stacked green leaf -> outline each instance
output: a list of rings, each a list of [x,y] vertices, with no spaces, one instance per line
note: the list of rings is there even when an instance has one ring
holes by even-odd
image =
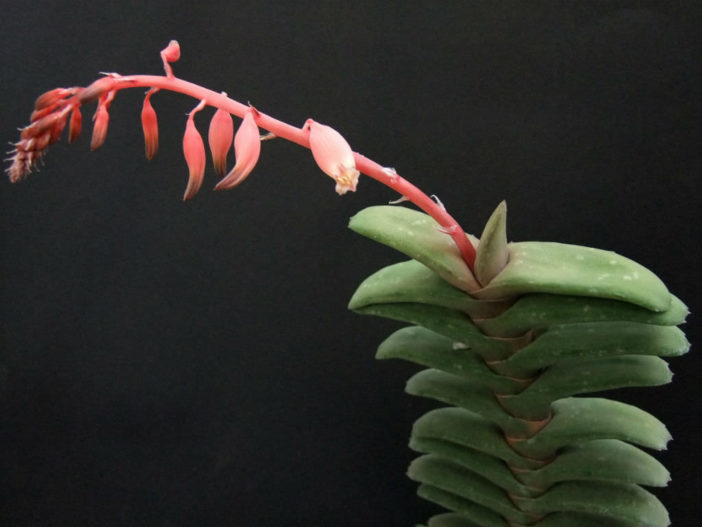
[[[506,208],[501,203],[489,221],[478,244],[474,278],[450,240],[427,215],[401,207],[371,207],[351,219],[351,229],[403,252],[414,259],[381,269],[361,283],[350,302],[350,309],[413,324],[395,332],[378,347],[378,359],[404,359],[426,367],[407,382],[407,392],[447,404],[419,418],[412,429],[410,447],[421,454],[409,467],[408,476],[419,483],[419,495],[452,511],[430,518],[428,527],[612,526],[631,527],[670,525],[665,507],[643,486],[665,486],[670,479],[667,470],[644,449],[662,450],[671,438],[665,426],[651,414],[630,405],[604,398],[574,396],[627,387],[658,386],[672,381],[665,358],[684,354],[690,346],[678,325],[684,322],[688,310],[654,274],[638,264],[612,252],[564,244],[537,242],[506,243]]]

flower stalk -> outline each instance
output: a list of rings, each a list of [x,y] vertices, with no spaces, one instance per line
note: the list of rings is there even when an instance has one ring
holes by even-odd
[[[32,124],[22,130],[20,141],[15,143],[7,172],[12,182],[19,181],[29,174],[48,146],[59,138],[69,115],[78,116],[82,105],[98,99],[98,106],[94,119],[92,149],[98,148],[105,140],[109,119],[109,104],[119,90],[133,88],[149,88],[145,103],[147,115],[146,121],[142,120],[147,144],[146,149],[147,157],[153,157],[157,147],[157,137],[155,113],[151,114],[150,96],[157,91],[169,91],[183,94],[201,101],[198,107],[211,106],[222,112],[221,116],[229,114],[243,119],[248,129],[245,151],[246,166],[224,184],[229,175],[222,180],[217,188],[229,188],[241,182],[254,167],[258,154],[249,137],[252,124],[280,138],[312,150],[316,161],[325,172],[336,180],[339,194],[355,189],[357,176],[356,171],[374,179],[394,190],[428,214],[438,223],[442,231],[451,237],[467,266],[473,271],[476,251],[458,222],[438,203],[395,171],[351,150],[346,151],[339,140],[345,142],[339,133],[310,119],[300,128],[286,123],[217,92],[176,77],[170,64],[180,58],[180,49],[176,41],[172,41],[161,53],[166,75],[122,75],[110,73],[87,86],[67,89],[58,88],[43,95],[36,101]],[[186,198],[192,197],[198,188],[201,169],[200,150],[194,134],[203,141],[192,120],[195,110],[189,115],[186,128],[190,155],[189,165],[190,175]],[[218,171],[222,171],[224,146],[221,142],[214,151]],[[70,138],[74,140],[80,130],[80,124],[72,122]]]

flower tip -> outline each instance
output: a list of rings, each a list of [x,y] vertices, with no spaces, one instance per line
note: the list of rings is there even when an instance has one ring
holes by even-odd
[[[233,188],[241,183],[246,179],[253,169],[253,166],[244,166],[240,163],[237,163],[233,169],[222,179],[215,185],[214,189],[215,191],[228,190]]]
[[[202,182],[202,175],[198,176],[197,174],[191,174],[183,196],[183,201],[188,201],[194,197],[200,189]]]
[[[349,191],[355,192],[357,187],[358,180],[360,172],[354,168],[339,166],[338,173],[336,177],[333,176],[336,182],[335,191],[336,189],[337,194],[342,195]]]

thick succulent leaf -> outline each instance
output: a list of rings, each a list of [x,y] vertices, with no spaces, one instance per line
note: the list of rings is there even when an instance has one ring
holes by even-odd
[[[500,515],[494,512],[488,508],[478,504],[473,501],[456,495],[434,486],[425,483],[419,485],[417,492],[418,496],[442,506],[447,509],[457,511],[463,516],[477,524],[481,527],[510,527],[507,521]]]
[[[407,383],[406,389],[407,393],[428,398],[432,398],[445,403],[467,409],[497,425],[506,434],[512,437],[529,437],[541,423],[533,424],[514,417],[507,413],[490,390],[478,384],[473,385],[469,384],[463,379],[452,374],[432,369],[428,369],[415,374]]]
[[[456,348],[452,340],[420,327],[409,327],[396,331],[379,346],[377,354],[378,359],[400,358],[448,373],[442,376],[435,373],[420,372],[408,383],[408,393],[433,398],[472,410],[484,416],[491,415],[500,426],[506,425],[505,419],[514,424],[509,429],[521,421],[506,417],[503,408],[523,419],[540,420],[549,416],[552,402],[568,396],[626,387],[663,385],[671,381],[672,375],[665,361],[653,356],[630,355],[600,359],[559,361],[542,373],[530,384],[495,374],[476,353],[469,349]],[[499,394],[501,406],[496,403],[495,393]],[[486,408],[490,408],[490,414],[485,413]]]
[[[418,419],[413,425],[411,443],[418,439],[428,439],[439,440],[457,444],[489,455],[500,459],[513,467],[530,470],[543,466],[545,462],[527,458],[519,454],[508,445],[501,430],[489,421],[470,411],[460,408],[447,407],[430,411]]]
[[[475,273],[478,280],[481,284],[487,284],[498,274],[502,271],[507,264],[509,259],[509,252],[506,233],[506,219],[507,211],[506,204],[503,200],[498,206],[489,219],[481,235],[474,265]]]
[[[578,445],[572,445],[563,449],[552,461],[540,468],[519,470],[513,473],[502,460],[469,447],[443,440],[413,435],[410,442],[411,448],[418,452],[435,455],[450,460],[479,475],[513,495],[526,496],[533,496],[557,483],[565,481],[607,481],[661,487],[667,485],[670,480],[670,475],[663,465],[653,457],[637,447],[618,440],[594,440]]]
[[[364,209],[351,218],[349,226],[353,231],[396,249],[427,266],[452,285],[464,291],[473,291],[481,287],[462,258],[451,237],[440,231],[440,226],[428,215],[408,208],[396,206],[376,206]]]
[[[565,398],[553,403],[553,418],[537,435],[525,440],[516,440],[511,444],[515,450],[525,456],[537,459],[546,459],[552,457],[560,448],[597,439],[617,439],[652,449],[661,450],[665,448],[671,437],[664,424],[648,413],[631,405],[602,398]]]
[[[543,514],[555,511],[568,511],[592,514],[624,522],[628,524],[646,527],[667,527],[670,523],[666,509],[654,495],[638,486],[624,483],[571,481],[558,484],[538,498],[519,499],[518,504],[521,509]]]
[[[504,361],[491,365],[494,370],[502,374],[524,377],[531,373],[548,367],[562,360],[603,358],[635,354],[668,357],[680,356],[689,350],[689,344],[683,332],[677,327],[652,325],[629,322],[594,322],[588,323],[559,325],[550,327],[532,342]]]
[[[460,527],[464,525],[478,525],[482,527],[509,527],[508,523],[490,510],[466,499],[423,483],[418,489],[418,496],[438,504],[448,509],[460,511],[456,516],[464,518],[471,523],[455,523]],[[616,518],[598,515],[587,512],[555,512],[548,515],[538,522],[527,524],[536,527],[659,527],[659,524],[648,522],[640,523],[636,520],[628,521],[622,518]],[[453,523],[447,523],[446,527],[453,527]],[[429,527],[434,527],[430,522]],[[437,527],[444,524],[438,523]]]
[[[548,242],[517,242],[510,244],[510,260],[506,267],[483,289],[472,294],[479,298],[496,299],[532,293],[546,293],[608,298],[635,304],[654,311],[666,311],[670,306],[671,294],[656,275],[641,265],[614,252],[580,246]]]
[[[451,238],[440,232],[435,221],[426,214],[403,207],[379,206],[364,209],[351,219],[349,226],[354,231],[392,247],[423,263],[448,282],[464,291],[475,291],[473,296],[486,299],[502,299],[530,293],[546,293],[608,298],[635,304],[654,311],[667,311],[672,297],[664,284],[650,271],[636,262],[610,251],[573,245],[548,242],[518,242],[509,244],[510,257],[507,266],[484,287],[476,292],[477,281],[463,261]]]
[[[349,303],[349,308],[355,310],[372,304],[391,303],[418,303],[443,307],[462,311],[474,318],[487,318],[496,316],[510,306],[511,302],[483,300],[476,299],[449,284],[433,271],[416,260],[410,260],[385,267],[365,279],[356,290]]]
[[[614,300],[586,297],[540,294],[529,294],[521,297],[508,309],[495,317],[482,320],[473,318],[475,322],[486,334],[507,337],[521,335],[530,330],[542,330],[552,325],[604,321],[625,321],[656,325],[673,326],[683,323],[688,314],[688,309],[679,298],[672,295],[669,308],[662,312],[656,312],[628,303]]]
[[[523,391],[517,394],[499,396],[500,403],[509,412],[524,419],[536,420],[546,418],[550,414],[552,402],[568,396],[628,387],[658,386],[671,382],[672,375],[666,362],[656,356],[632,355],[586,360],[560,361],[551,366]]]
[[[604,480],[650,486],[666,486],[670,480],[670,474],[660,462],[644,451],[628,443],[617,440],[601,439],[565,447],[552,462],[540,468],[518,473],[517,478],[526,485],[538,488],[547,488],[558,482],[573,480]]]
[[[403,359],[424,366],[433,368],[455,374],[465,379],[472,384],[484,386],[495,392],[504,394],[521,392],[530,380],[526,382],[496,374],[486,365],[484,360],[472,350],[458,345],[451,339],[420,326],[412,326],[398,330],[381,343],[376,354],[376,359]]]
[[[518,509],[503,490],[475,473],[445,459],[430,454],[421,456],[413,461],[408,468],[408,475],[412,480],[429,485],[478,504],[495,512],[510,522],[526,524],[531,523],[535,518],[537,514],[527,514]]]
[[[358,313],[378,316],[415,324],[422,326],[447,337],[460,344],[473,350],[486,360],[499,360],[510,356],[521,344],[519,338],[512,342],[508,340],[486,337],[470,320],[464,313],[440,307],[418,304],[400,303],[402,304],[375,304],[357,309]]]
[[[526,496],[535,495],[531,490],[517,479],[502,460],[470,448],[446,441],[419,437],[412,437],[410,445],[413,450],[426,454],[432,454],[438,457],[449,460],[478,475],[511,494]]]
[[[410,478],[421,483],[425,483],[481,505],[494,511],[510,522],[531,523],[535,517],[556,512],[571,512],[592,514],[636,525],[646,525],[661,527],[669,526],[669,519],[666,510],[657,498],[637,485],[609,482],[570,481],[557,484],[538,497],[521,497],[512,495],[512,500],[498,487],[471,471],[451,461],[432,455],[425,455],[416,459],[409,467],[408,474]]]

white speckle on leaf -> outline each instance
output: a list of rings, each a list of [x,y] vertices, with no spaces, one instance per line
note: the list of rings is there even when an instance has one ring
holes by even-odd
[[[577,256],[576,254],[576,260],[581,261],[583,261],[585,259],[583,255],[578,254]]]

